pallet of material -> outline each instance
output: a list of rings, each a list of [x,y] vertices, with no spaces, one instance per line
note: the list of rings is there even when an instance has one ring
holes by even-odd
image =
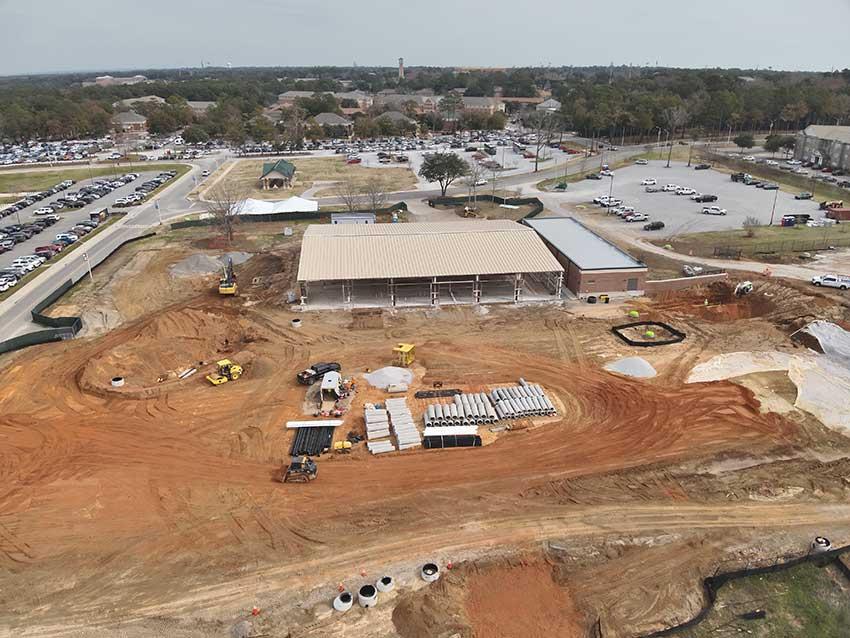
[[[378,441],[367,441],[367,447],[373,455],[395,451],[395,447],[389,439]]]
[[[400,450],[421,446],[421,437],[406,403],[406,399],[402,398],[395,399],[387,399],[386,404],[390,419],[390,422]]]

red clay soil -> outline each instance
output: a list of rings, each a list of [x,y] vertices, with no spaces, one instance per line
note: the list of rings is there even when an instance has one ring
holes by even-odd
[[[558,585],[553,579],[552,567],[541,560],[505,566],[489,566],[479,571],[475,570],[467,578],[466,614],[473,631],[474,638],[583,638],[588,635],[582,617],[568,591]]]
[[[349,333],[334,315],[308,315],[301,330],[289,328],[289,314],[240,310],[238,301],[198,300],[96,338],[37,347],[11,360],[0,393],[0,564],[10,619],[28,611],[42,620],[92,612],[105,586],[111,587],[113,613],[122,618],[127,606],[144,606],[171,599],[204,579],[220,582],[250,564],[295,564],[312,557],[330,557],[343,548],[429,533],[523,512],[545,513],[550,505],[520,498],[522,490],[558,479],[738,449],[764,449],[793,440],[797,426],[775,414],[760,414],[752,392],[729,382],[687,385],[643,382],[610,375],[591,365],[558,357],[565,341],[547,342],[540,311],[529,312],[526,321],[486,319],[478,325],[447,313],[435,319],[422,313],[396,317],[393,326]],[[392,344],[412,334],[417,335],[419,361],[428,373],[410,389],[411,394],[435,380],[475,387],[514,381],[522,376],[549,389],[566,409],[560,420],[529,431],[511,433],[483,449],[413,451],[375,458],[360,449],[346,458],[322,457],[318,480],[308,485],[282,485],[273,481],[293,437],[282,426],[287,419],[300,418],[304,391],[293,375],[312,360],[339,360],[347,374],[388,364]],[[242,380],[213,388],[198,374],[146,399],[110,395],[109,378],[120,373],[133,386],[156,386],[156,374],[226,355],[233,347],[255,355]],[[362,423],[363,392],[337,437]],[[605,324],[593,327],[612,349],[619,347]],[[476,594],[474,609],[486,610],[487,603]]]

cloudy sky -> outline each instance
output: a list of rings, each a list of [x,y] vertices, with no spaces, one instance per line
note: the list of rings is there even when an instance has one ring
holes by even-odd
[[[828,70],[850,66],[846,35],[850,17],[850,0],[823,0],[815,4],[769,0],[712,0],[704,3],[675,0],[610,0],[603,2],[568,0],[538,0],[531,2],[499,0],[51,0],[0,0],[0,75],[40,72],[200,66],[201,61],[232,66],[359,65],[394,66],[399,55],[410,65],[495,66],[622,64],[698,67],[710,66],[804,70]],[[814,12],[822,29],[810,29]],[[832,24],[836,38],[827,37]]]

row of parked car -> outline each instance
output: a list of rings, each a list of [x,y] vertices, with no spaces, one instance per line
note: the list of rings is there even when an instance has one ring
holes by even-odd
[[[613,214],[618,216],[625,222],[631,223],[645,221],[649,221],[649,215],[636,211],[633,206],[625,205],[622,200],[611,196],[603,195],[593,199],[593,203],[608,209],[609,214]],[[652,221],[643,226],[644,230],[658,230],[664,227],[664,223],[660,221]]]
[[[36,247],[32,254],[18,257],[7,267],[0,270],[0,292],[4,292],[17,284],[25,275],[41,265],[63,250],[67,246],[77,241],[83,236],[93,231],[101,223],[96,220],[92,219],[82,221],[70,230],[56,235],[53,241],[44,245]],[[48,227],[59,221],[60,217],[55,215],[42,218],[29,224],[8,226],[0,229],[0,252],[4,252],[14,245],[44,231]]]
[[[114,203],[115,207],[127,207],[141,204],[149,194],[177,175],[176,171],[167,171],[159,173],[156,177],[143,183],[135,188],[135,192],[127,196],[116,199]],[[210,174],[205,170],[206,175]]]
[[[68,208],[80,208],[93,203],[97,200],[106,196],[114,190],[132,182],[140,176],[136,173],[129,173],[117,178],[96,180],[93,184],[81,188],[77,191],[68,193],[46,206],[35,211],[35,215],[47,214]]]
[[[667,184],[663,187],[659,187],[656,180],[653,178],[643,179],[642,183],[645,187],[645,191],[649,193],[664,192],[673,193],[678,196],[688,196],[690,200],[699,203],[708,203],[718,201],[717,195],[697,192],[694,188],[684,187],[674,184]],[[701,212],[707,215],[727,215],[727,210],[716,205],[702,207]]]
[[[102,147],[111,144],[111,140],[103,139],[101,140],[81,140],[46,142],[32,142],[16,144],[0,144],[0,165],[31,164],[42,162],[75,161],[83,160],[99,152]]]
[[[34,193],[14,203],[0,211],[0,217],[5,217],[29,207],[46,198],[70,188],[74,184],[74,180],[65,180],[49,189],[41,192]],[[57,211],[49,211],[52,213]]]

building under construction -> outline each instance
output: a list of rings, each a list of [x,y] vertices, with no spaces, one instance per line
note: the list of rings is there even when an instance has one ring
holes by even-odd
[[[312,308],[406,306],[493,303],[554,300],[562,298],[564,269],[533,229],[511,221],[477,221],[438,223],[343,225],[310,225],[304,233],[298,273],[301,304]]]

